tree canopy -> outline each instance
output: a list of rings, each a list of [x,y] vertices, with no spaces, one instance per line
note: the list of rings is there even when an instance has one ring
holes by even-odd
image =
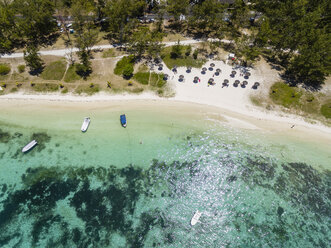
[[[111,44],[119,44],[127,47],[129,52],[138,56],[147,55],[151,58],[159,53],[162,34],[165,29],[165,21],[174,21],[175,25],[168,25],[167,29],[172,28],[185,34],[206,38],[227,39],[232,41],[233,48],[237,54],[247,61],[252,61],[262,54],[267,54],[276,62],[283,66],[286,78],[293,82],[302,82],[318,86],[330,73],[330,22],[331,4],[329,0],[252,0],[248,2],[243,0],[228,1],[214,0],[75,0],[0,0],[0,54],[9,53],[18,48],[24,48],[37,53],[40,47],[52,44],[60,34],[56,21],[61,21],[63,27],[67,22],[60,20],[62,16],[72,16],[75,33],[72,41],[66,27],[67,40],[65,44],[78,47],[81,63],[89,68],[90,48],[98,42],[100,29],[105,31],[105,36]],[[147,12],[152,13],[157,20],[154,29],[143,21]]]

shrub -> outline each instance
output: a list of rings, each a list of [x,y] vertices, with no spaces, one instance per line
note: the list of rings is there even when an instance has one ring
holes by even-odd
[[[193,58],[196,59],[197,59],[198,55],[198,50],[196,49],[193,53]]]
[[[185,56],[190,56],[192,49],[191,45],[187,45],[189,46],[186,46]]]
[[[132,55],[128,56],[126,56],[122,58],[122,59],[118,61],[114,70],[114,73],[117,75],[123,75],[123,72],[127,65],[131,65],[131,66],[133,70],[133,66],[135,62],[135,57]]]
[[[7,64],[0,64],[0,75],[7,75],[9,73],[11,69],[9,65]]]
[[[19,73],[23,73],[25,70],[26,66],[24,65],[19,65],[17,68]]]
[[[131,78],[133,73],[134,69],[132,64],[127,64],[124,68],[122,73],[123,77],[127,79]]]

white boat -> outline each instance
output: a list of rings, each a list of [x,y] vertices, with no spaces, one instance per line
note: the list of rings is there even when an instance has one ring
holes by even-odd
[[[90,118],[89,117],[85,117],[82,125],[81,130],[82,132],[86,132],[89,126],[90,122]]]
[[[33,140],[25,146],[23,147],[22,152],[24,153],[30,150],[35,146],[37,145],[37,141],[35,140]]]
[[[199,218],[200,218],[202,213],[197,210],[191,220],[191,225],[193,226],[197,224],[198,221],[199,223]]]

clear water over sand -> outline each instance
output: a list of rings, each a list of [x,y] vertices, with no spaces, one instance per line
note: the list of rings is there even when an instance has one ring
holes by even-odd
[[[331,190],[330,155],[328,145],[275,133],[259,130],[248,130],[231,127],[220,115],[208,109],[194,105],[129,101],[113,103],[49,103],[42,105],[35,102],[19,101],[0,111],[0,247],[326,247],[330,242]],[[33,138],[40,143],[28,154],[21,154],[21,148]],[[196,210],[202,211],[201,223],[191,228],[190,220]],[[81,133],[80,128],[84,116],[91,116],[91,125],[86,133]],[[126,113],[129,126],[125,129],[120,126],[119,117],[121,113]]]

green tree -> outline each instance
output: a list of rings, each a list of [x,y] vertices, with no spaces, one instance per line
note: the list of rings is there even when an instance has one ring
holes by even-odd
[[[15,13],[12,2],[6,1],[0,1],[0,54],[8,53],[13,51],[12,50],[16,47],[18,47],[21,42],[21,39],[18,28],[16,25],[15,18]]]
[[[93,21],[95,16],[94,10],[95,11],[94,1],[75,0],[72,5],[71,10],[74,20],[75,40],[74,42],[79,51],[77,53],[80,60],[82,66],[79,66],[79,74],[86,78],[92,71],[90,59],[91,59],[91,54],[92,48],[99,40],[99,29],[95,25]]]
[[[131,36],[128,43],[128,51],[132,54],[136,56],[138,58],[145,54],[147,54],[149,58],[154,58],[158,56],[160,54],[162,46],[161,42],[162,40],[162,34],[156,31],[152,31],[147,27],[139,27]]]
[[[206,0],[198,4],[195,4],[192,10],[192,14],[189,20],[189,25],[192,32],[197,32],[206,37],[207,38],[212,37],[221,38],[220,35],[224,27],[225,23],[223,20],[224,13],[226,5],[222,4],[217,0]]]
[[[257,44],[265,47],[272,48],[272,56],[277,59],[286,70],[285,76],[293,82],[305,82],[317,86],[322,83],[326,76],[330,74],[330,42],[330,22],[327,21],[330,11],[330,2],[325,0],[316,1],[310,0],[288,0],[284,1],[256,1],[256,9],[264,14],[257,39]]]
[[[183,15],[187,15],[189,7],[190,1],[188,0],[168,0],[167,3],[167,12],[174,17],[175,21],[179,21],[180,16]]]
[[[112,43],[116,43],[123,44],[127,41],[130,36],[132,31],[137,27],[138,23],[136,18],[143,15],[146,4],[146,2],[141,0],[109,0],[105,6],[105,14],[109,19],[107,31],[107,39]]]
[[[56,40],[58,36],[57,29],[57,24],[55,19],[53,16],[55,10],[53,1],[49,0],[13,0],[13,7],[15,11],[16,18],[15,19],[16,26],[19,28],[19,32],[22,36],[23,42],[28,46],[32,46],[36,48],[40,46],[47,46],[53,44]],[[17,17],[19,14],[20,18]]]
[[[33,74],[39,74],[42,72],[44,63],[43,62],[43,61],[38,54],[38,50],[36,47],[32,46],[28,46],[26,50],[24,50],[24,59],[26,63],[26,64],[30,69],[30,73]]]

